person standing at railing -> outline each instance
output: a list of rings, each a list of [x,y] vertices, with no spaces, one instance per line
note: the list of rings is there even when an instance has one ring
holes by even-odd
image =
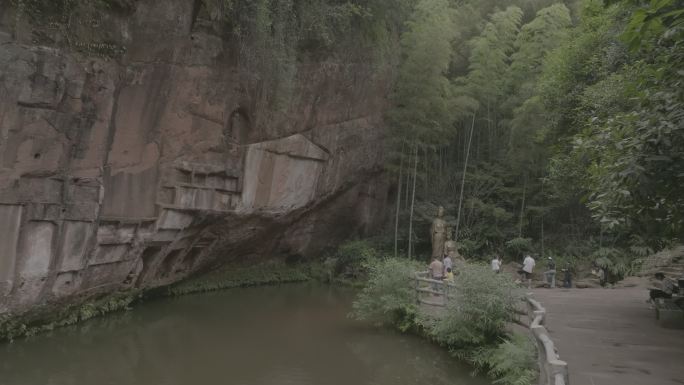
[[[447,266],[446,271],[446,272],[444,280],[449,282],[453,282],[454,280],[454,275],[451,268]]]
[[[430,275],[432,279],[438,280],[442,280],[444,275],[444,265],[439,259],[437,256],[434,256],[432,261],[429,266]]]
[[[444,276],[444,266],[439,257],[434,256],[432,261],[429,266],[429,270],[431,279],[438,281],[442,281]],[[432,295],[438,295],[437,293],[440,289],[441,284],[433,281],[432,285],[432,289],[436,292]]]
[[[451,258],[448,254],[446,254],[443,259],[443,265],[445,273],[444,276],[448,271],[452,271],[453,269],[453,262]]]

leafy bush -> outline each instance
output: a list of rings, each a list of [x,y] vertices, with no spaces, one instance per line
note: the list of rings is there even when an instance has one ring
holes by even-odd
[[[410,276],[421,267],[417,262],[403,259],[382,259],[368,262],[369,279],[366,286],[354,302],[352,315],[357,319],[392,325],[403,331],[413,329],[446,347],[458,357],[474,365],[477,370],[483,370],[499,384],[508,385],[531,385],[536,377],[536,347],[523,337],[507,334],[506,324],[514,319],[516,306],[519,301],[514,282],[505,274],[493,274],[487,266],[469,264],[463,267],[450,292],[450,304],[445,315],[437,318],[422,312],[416,304],[413,286],[409,281]]]
[[[0,315],[0,341],[11,341],[15,338],[35,335],[42,332],[49,331],[55,328],[70,325],[113,312],[130,309],[131,305],[141,299],[141,292],[137,290],[128,290],[107,295],[101,298],[75,305],[56,307],[50,306],[19,316],[13,316],[9,314]]]
[[[513,280],[505,274],[493,274],[487,266],[469,264],[463,268],[455,282],[452,299],[445,315],[435,321],[428,332],[435,340],[449,348],[457,357],[470,363],[478,370],[485,370],[490,377],[495,379],[494,384],[515,385],[531,385],[536,377],[536,349],[524,337],[507,335],[506,325],[516,317],[516,306],[520,300]]]
[[[628,251],[624,251],[616,248],[599,248],[593,255],[594,261],[597,266],[602,268],[608,273],[607,280],[610,283],[614,283],[622,279],[627,276],[633,275],[640,271],[643,260],[639,255],[635,255]]]
[[[523,254],[532,251],[532,238],[515,238],[506,242],[506,251],[509,255],[517,258],[522,256]]]
[[[389,324],[397,327],[404,332],[413,326],[417,310],[414,289],[409,280],[412,274],[421,267],[417,262],[405,259],[390,258],[368,261],[366,265],[369,277],[366,285],[353,304],[352,317],[361,320],[368,320],[383,324]]]
[[[473,355],[473,360],[478,367],[488,367],[487,373],[490,377],[496,379],[493,384],[514,385],[531,385],[537,377],[536,364],[536,348],[533,343],[528,337],[518,334],[513,334],[508,340],[504,340],[495,347],[490,349],[486,348],[480,349]]]
[[[483,240],[478,241],[468,238],[464,238],[459,240],[457,245],[459,253],[463,256],[470,258],[477,256],[484,246]]]
[[[307,281],[311,279],[310,275],[311,266],[302,265],[290,266],[276,262],[272,262],[251,266],[241,266],[228,265],[218,270],[204,275],[179,282],[166,288],[166,293],[161,294],[176,295],[183,295],[192,293],[213,291],[231,288],[253,286],[271,284],[276,284]]]
[[[506,323],[512,320],[515,315],[515,309],[519,299],[516,293],[516,285],[508,275],[502,274],[493,274],[487,266],[470,264],[463,267],[458,277],[455,281],[455,289],[451,298],[447,313],[436,322],[430,332],[436,340],[451,347],[455,351],[494,344],[506,335]]]
[[[346,276],[351,277],[358,277],[363,272],[366,262],[377,258],[381,255],[368,240],[351,240],[340,245],[335,254],[332,268],[335,275],[342,273]]]

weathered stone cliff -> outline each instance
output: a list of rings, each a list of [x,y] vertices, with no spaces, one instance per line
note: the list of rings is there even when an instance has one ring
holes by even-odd
[[[60,44],[66,37],[18,18],[9,5],[0,5],[0,128],[0,313],[19,313],[43,304],[66,302],[121,289],[163,286],[223,262],[281,257],[311,257],[350,234],[374,227],[386,196],[382,175],[382,117],[388,81],[367,62],[335,60],[331,57],[298,58],[294,65],[293,80],[284,104],[275,108],[268,78],[239,67],[239,51],[248,50],[209,28],[202,18],[202,2],[186,0],[139,0],[124,11],[103,13],[91,27],[79,29],[85,43]],[[94,56],[104,50],[120,52],[108,57]],[[109,43],[99,43],[104,35]]]

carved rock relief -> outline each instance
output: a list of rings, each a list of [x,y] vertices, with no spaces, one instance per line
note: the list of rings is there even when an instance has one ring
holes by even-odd
[[[109,61],[25,43],[26,39],[9,36],[0,22],[0,257],[0,313],[20,313],[40,305],[136,287],[144,288],[171,284],[215,263],[234,258],[268,258],[283,254],[313,254],[359,226],[370,227],[385,197],[375,174],[382,161],[375,145],[380,137],[384,89],[366,78],[342,79],[348,71],[334,66],[302,63],[290,112],[262,111],[250,94],[238,86],[242,80],[232,67],[217,60],[233,55],[220,38],[192,30],[190,2],[171,0],[167,2],[143,2],[124,27],[131,48],[121,61]],[[145,22],[161,7],[164,17],[154,19],[170,32],[162,37]],[[329,85],[345,81],[345,95]],[[183,14],[180,19],[168,15]]]

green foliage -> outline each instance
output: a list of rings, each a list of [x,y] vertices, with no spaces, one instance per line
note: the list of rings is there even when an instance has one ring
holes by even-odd
[[[451,43],[456,33],[453,21],[454,13],[447,0],[420,0],[416,5],[410,19],[406,24],[406,30],[401,37],[401,46],[404,54],[400,67],[395,89],[392,96],[393,108],[389,111],[388,116],[394,139],[400,148],[407,142],[428,146],[438,145],[444,135],[448,134],[453,116],[451,88],[446,75],[452,53]]]
[[[532,238],[515,238],[506,242],[506,250],[507,254],[513,257],[518,258],[522,257],[524,254],[529,252],[533,249],[532,244]]]
[[[643,256],[631,254],[628,250],[622,250],[610,247],[605,247],[603,248],[599,248],[592,256],[596,265],[604,269],[608,274],[608,281],[613,284],[627,276],[636,274],[640,271],[643,260]]]
[[[141,298],[141,292],[137,290],[132,290],[107,295],[101,298],[76,305],[61,307],[52,307],[25,314],[19,317],[6,313],[0,315],[0,341],[6,340],[11,341],[16,338],[30,336],[60,327],[71,325],[112,312],[130,309],[130,306]]]
[[[682,183],[684,176],[684,165],[681,160],[684,149],[684,74],[670,67],[684,57],[684,47],[676,46],[660,52],[656,63],[644,65],[641,69],[641,87],[645,88],[639,99],[639,104],[634,111],[620,114],[602,124],[598,123],[581,144],[583,148],[601,146],[601,152],[595,155],[596,162],[590,171],[593,191],[590,205],[597,219],[610,229],[624,227],[637,229],[651,236],[669,237],[679,235],[684,227],[684,191]]]
[[[439,342],[449,346],[453,351],[471,351],[472,349],[493,344],[506,335],[506,323],[513,320],[516,306],[519,301],[515,284],[511,278],[504,274],[493,274],[488,266],[467,264],[459,272],[458,279],[455,280],[453,293],[450,291],[450,303],[446,315],[438,319],[430,331],[431,335]]]
[[[11,9],[14,11],[16,24],[26,21],[33,25],[32,41],[37,44],[62,46],[90,56],[97,56],[105,59],[118,58],[126,52],[126,47],[116,41],[107,28],[103,28],[105,21],[104,11],[116,12],[124,15],[129,14],[135,9],[135,0],[86,0],[82,1],[70,0],[10,0]]]
[[[493,348],[486,348],[478,349],[472,356],[472,360],[479,368],[487,368],[487,372],[490,377],[495,379],[493,384],[510,385],[530,385],[534,383],[538,374],[536,369],[537,363],[537,352],[534,344],[529,337],[514,333],[508,339],[503,341]]]
[[[379,255],[378,251],[372,246],[368,240],[353,240],[342,243],[338,248],[335,255],[343,263],[356,262],[358,261],[365,262],[378,257]]]
[[[467,88],[466,92],[479,101],[480,105],[496,104],[503,95],[510,58],[515,49],[515,41],[519,30],[522,17],[522,9],[511,5],[503,11],[496,12],[491,15],[490,20],[485,26],[481,34],[470,41],[471,47],[469,74],[463,80]]]
[[[607,8],[586,0],[581,23],[559,49],[548,58],[543,78],[539,88],[547,103],[548,108],[556,111],[556,134],[566,138],[570,146],[564,145],[551,161],[552,191],[573,191],[563,199],[583,199],[592,212],[593,217],[603,230],[622,236],[623,243],[627,243],[630,234],[642,234],[652,246],[661,244],[663,240],[681,235],[684,222],[681,180],[684,170],[679,158],[684,151],[684,95],[682,88],[683,74],[677,69],[684,56],[679,12],[672,13],[673,1],[651,2],[645,10],[639,2],[619,2]],[[638,43],[630,52],[620,43],[619,34],[625,24],[627,40]],[[664,28],[651,28],[658,24]]]
[[[341,244],[333,255],[328,261],[330,268],[331,282],[333,277],[342,275],[344,279],[360,279],[366,272],[367,263],[375,259],[380,258],[381,254],[368,239],[361,239],[348,241]]]
[[[638,7],[632,14],[628,24],[622,36],[632,49],[638,49],[645,45],[651,44],[653,39],[666,38],[681,37],[684,32],[684,2],[680,0],[662,0],[654,1],[632,0],[626,0],[621,2]],[[616,3],[616,0],[612,0],[608,3]]]
[[[274,262],[250,266],[240,266],[228,265],[221,268],[210,273],[202,275],[196,278],[192,278],[170,286],[166,290],[168,295],[182,295],[199,292],[206,292],[238,287],[243,287],[270,284],[277,284],[307,281],[311,279],[311,272],[312,266],[304,265],[289,266],[283,263]]]
[[[516,318],[515,309],[520,300],[516,293],[515,285],[510,277],[503,274],[493,274],[487,266],[467,265],[461,270],[455,282],[455,287],[450,288],[450,304],[445,315],[436,318],[432,315],[424,314],[416,304],[414,287],[409,277],[421,267],[415,262],[402,259],[380,259],[369,263],[370,275],[365,287],[353,304],[354,318],[392,325],[403,331],[414,330],[450,349],[455,355],[475,365],[477,370],[485,370],[498,384],[513,385],[531,385],[536,377],[536,348],[522,337],[507,335],[506,324]]]
[[[414,288],[410,280],[413,274],[421,268],[417,262],[403,259],[388,258],[372,260],[367,263],[368,279],[364,288],[359,294],[353,304],[353,316],[357,319],[392,325],[404,331],[414,326],[415,318],[417,314],[416,298]]]
[[[493,274],[488,266],[468,264],[460,270],[454,289],[450,291],[450,303],[446,315],[436,320],[429,328],[428,334],[439,343],[445,345],[458,357],[474,365],[476,369],[486,371],[496,384],[515,385],[531,385],[536,378],[536,349],[526,337],[508,334],[506,325],[517,317],[516,308],[520,300],[516,286],[511,277],[504,274]]]

